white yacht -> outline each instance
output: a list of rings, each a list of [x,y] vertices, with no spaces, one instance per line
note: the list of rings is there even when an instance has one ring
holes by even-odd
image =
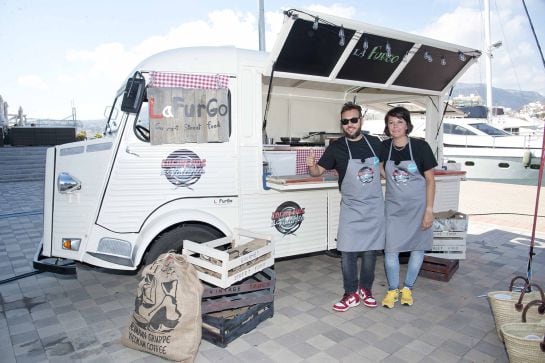
[[[476,119],[467,119],[445,118],[443,122],[443,151],[444,163],[459,163],[462,170],[466,171],[467,179],[483,179],[507,182],[515,182],[532,183],[538,179],[543,135],[514,135],[491,125],[484,120]],[[415,123],[414,136],[424,136],[424,129]]]

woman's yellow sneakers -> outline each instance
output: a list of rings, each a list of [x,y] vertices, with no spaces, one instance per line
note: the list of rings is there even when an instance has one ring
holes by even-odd
[[[410,288],[404,287],[401,291],[401,298],[400,300],[401,304],[411,306],[413,303],[412,292]]]
[[[394,290],[389,290],[386,295],[383,299],[382,302],[382,306],[389,308],[393,308],[396,301],[397,302],[398,300],[399,292],[398,288]]]

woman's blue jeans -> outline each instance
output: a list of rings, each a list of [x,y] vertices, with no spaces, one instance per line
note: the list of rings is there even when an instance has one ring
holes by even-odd
[[[375,275],[376,253],[378,251],[372,250],[371,251],[355,252],[341,252],[341,258],[343,282],[345,293],[355,293],[359,287],[370,290],[373,284]],[[362,256],[360,271],[358,280],[358,255]]]
[[[387,279],[388,280],[389,290],[393,290],[399,288],[400,263],[399,260],[399,252],[385,252],[384,260]],[[417,278],[424,259],[424,251],[411,251],[404,284],[404,287],[412,288]]]

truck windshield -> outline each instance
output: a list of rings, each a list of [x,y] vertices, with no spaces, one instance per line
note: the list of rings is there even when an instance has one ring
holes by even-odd
[[[111,135],[117,133],[120,123],[120,117],[123,113],[120,109],[121,102],[122,100],[123,94],[122,94],[115,98],[113,105],[105,110],[107,115],[107,120],[104,131],[105,135]]]

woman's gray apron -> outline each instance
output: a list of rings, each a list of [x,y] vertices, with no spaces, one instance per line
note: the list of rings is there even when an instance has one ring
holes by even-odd
[[[388,158],[385,163],[386,183],[385,203],[386,219],[386,239],[385,252],[401,252],[417,250],[431,250],[433,240],[432,229],[421,230],[421,224],[426,208],[426,180],[419,172],[413,157],[410,137],[408,143],[411,160],[401,161],[398,166],[391,159],[393,140],[390,148]]]
[[[349,142],[345,139],[349,154],[349,159],[345,176],[341,185],[341,195],[342,195],[337,238],[337,250],[347,252],[355,252],[373,250],[383,250],[385,238],[384,203],[380,179],[379,159],[366,137],[362,135],[374,156],[364,160],[358,159],[352,159]]]

